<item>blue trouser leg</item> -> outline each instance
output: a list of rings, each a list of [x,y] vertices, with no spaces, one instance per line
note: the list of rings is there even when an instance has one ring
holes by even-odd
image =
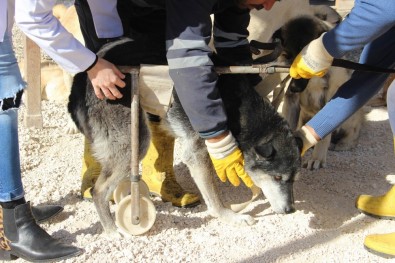
[[[18,133],[18,108],[14,108],[4,111],[0,111],[0,202],[5,202],[18,199],[24,196],[24,192],[21,178]]]
[[[323,138],[337,128],[376,94],[381,88],[389,74],[378,74],[359,71],[355,71],[349,81],[343,84],[332,99],[306,124],[312,127],[320,138]],[[384,34],[366,46],[361,55],[360,62],[386,68],[395,68],[395,26]]]
[[[387,92],[387,107],[391,129],[395,140],[395,79],[390,86]]]

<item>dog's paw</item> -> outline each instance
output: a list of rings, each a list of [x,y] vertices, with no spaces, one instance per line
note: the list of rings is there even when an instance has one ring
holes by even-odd
[[[105,237],[109,239],[118,239],[123,237],[123,236],[116,228],[114,229],[106,229],[104,233],[105,233]]]
[[[68,134],[75,134],[79,132],[79,131],[75,123],[70,119],[67,124],[65,128],[64,129],[65,133]]]
[[[326,166],[326,162],[321,160],[315,159],[312,159],[308,160],[303,163],[303,167],[309,170],[317,170],[321,168],[325,168]]]
[[[220,220],[230,225],[237,226],[250,226],[256,223],[256,221],[252,216],[244,214],[238,214],[232,211],[227,209],[227,210],[222,211],[220,216],[219,217]]]

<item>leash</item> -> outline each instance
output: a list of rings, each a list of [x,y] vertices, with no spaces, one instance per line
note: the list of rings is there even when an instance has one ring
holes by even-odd
[[[260,57],[254,60],[253,65],[259,66],[259,64],[271,62],[277,59],[280,55],[283,49],[282,49],[280,41],[276,38],[273,42],[266,43],[253,40],[250,41],[250,48],[252,53],[256,55],[260,54],[260,50],[274,50],[270,54]],[[332,66],[336,67],[340,67],[353,70],[360,71],[376,73],[395,73],[395,69],[385,68],[354,62],[348,60],[342,59],[337,59],[335,58],[332,63]],[[281,66],[284,68],[291,67],[289,66]],[[284,69],[283,73],[287,73]],[[274,65],[273,65],[275,67],[279,67]]]
[[[332,63],[332,66],[355,70],[376,73],[395,73],[395,69],[384,68],[370,65],[366,64],[363,64],[342,59],[334,59]]]

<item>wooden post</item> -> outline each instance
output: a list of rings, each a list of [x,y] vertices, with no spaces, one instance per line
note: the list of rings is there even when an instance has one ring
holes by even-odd
[[[26,127],[43,128],[43,121],[41,109],[41,59],[40,48],[31,40],[24,35],[24,40],[25,44],[24,49],[24,69],[26,81],[28,86],[25,92],[26,113],[24,117],[24,123]]]

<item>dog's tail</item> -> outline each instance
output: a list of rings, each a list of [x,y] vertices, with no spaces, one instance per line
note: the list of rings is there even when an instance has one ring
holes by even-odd
[[[86,98],[86,94],[88,78],[87,73],[83,72],[75,75],[71,89],[71,92],[69,97],[68,110],[70,114],[72,119],[76,125],[79,131],[89,138],[90,137],[89,132],[88,126],[86,125],[88,122],[88,113],[87,115],[88,108],[85,102]]]

